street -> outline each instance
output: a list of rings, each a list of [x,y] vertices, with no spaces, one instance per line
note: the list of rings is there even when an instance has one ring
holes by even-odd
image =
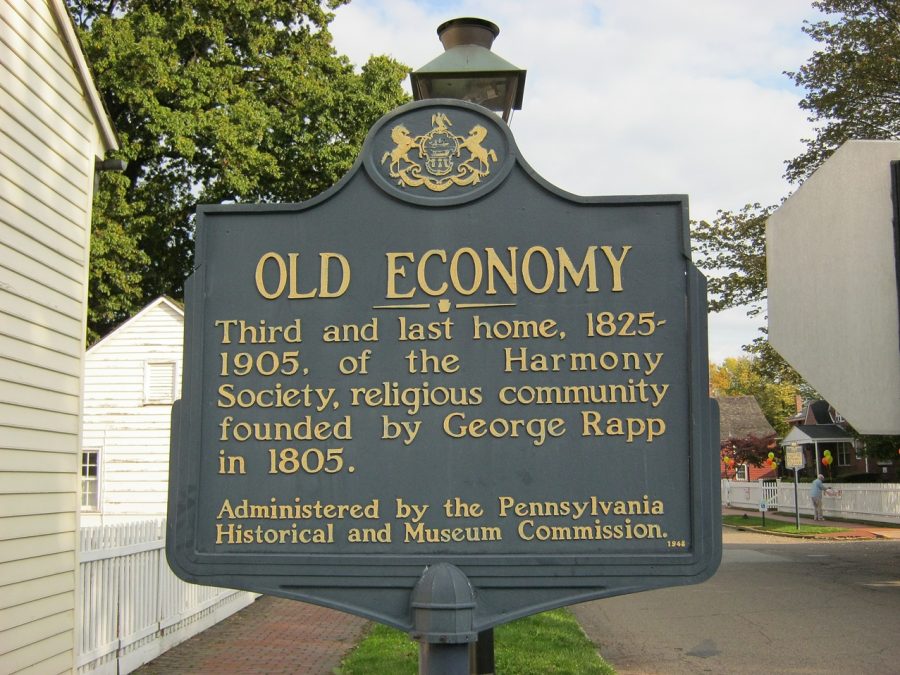
[[[900,667],[900,644],[896,629],[900,611],[900,541],[812,541],[736,531],[725,528],[722,564],[715,576],[703,584],[657,590],[576,605],[572,610],[605,659],[622,675],[653,673],[865,673],[869,675],[897,672]]]

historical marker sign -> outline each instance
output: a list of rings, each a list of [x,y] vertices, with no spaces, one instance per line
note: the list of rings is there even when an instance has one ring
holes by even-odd
[[[801,469],[805,468],[805,458],[802,447],[796,443],[792,443],[785,447],[785,468],[790,469]]]
[[[506,125],[477,106],[438,99],[401,107],[373,126],[358,163],[334,189],[303,205],[203,206],[198,212],[196,270],[187,286],[184,394],[173,413],[168,549],[170,565],[185,579],[318,602],[410,629],[410,592],[426,566],[445,561],[461,568],[476,590],[478,630],[542,609],[593,598],[706,579],[716,570],[721,552],[718,481],[718,415],[707,393],[705,281],[690,263],[686,198],[678,196],[582,198],[563,193],[536,176],[519,155]]]

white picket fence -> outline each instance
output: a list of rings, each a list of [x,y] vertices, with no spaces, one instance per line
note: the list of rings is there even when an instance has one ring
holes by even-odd
[[[119,675],[129,673],[177,644],[202,631],[251,603],[257,595],[251,593],[185,583],[172,573],[165,560],[164,543],[165,520],[154,520],[83,528],[81,534],[79,589],[80,593],[80,628],[77,672]]]
[[[826,482],[827,491],[823,497],[823,512],[826,517],[882,523],[900,524],[900,484],[892,483],[877,484],[831,483]],[[722,480],[722,504],[741,508],[758,509],[761,501],[766,500],[768,508],[795,513],[794,488],[793,482],[757,481],[753,482]],[[812,504],[809,497],[810,483],[801,483],[797,486],[800,515],[813,515]]]

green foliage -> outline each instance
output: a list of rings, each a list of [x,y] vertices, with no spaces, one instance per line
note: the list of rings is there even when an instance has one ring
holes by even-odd
[[[776,205],[764,206],[757,203],[745,205],[740,211],[719,211],[713,221],[692,221],[692,247],[697,256],[697,266],[708,273],[709,310],[715,312],[737,307],[748,307],[747,314],[752,317],[758,314],[767,295],[765,235],[765,223],[770,214],[776,209]],[[799,375],[769,344],[764,334],[743,348],[754,357],[752,369],[756,376],[775,384],[791,385],[796,393],[807,394],[812,391]],[[771,424],[782,434],[783,417],[774,418],[778,406],[765,407],[761,398],[757,397]],[[756,395],[751,391],[735,391],[733,395],[740,393]]]
[[[331,187],[352,166],[370,124],[406,99],[400,84],[409,69],[387,57],[372,57],[359,72],[333,49],[328,26],[333,16],[329,11],[343,2],[310,0],[129,0],[106,2],[67,0],[79,27],[81,40],[121,141],[120,157],[128,161],[126,185],[104,179],[96,197],[118,224],[117,234],[96,250],[91,272],[106,279],[92,284],[93,331],[100,332],[126,317],[139,305],[161,294],[181,296],[183,283],[192,266],[193,214],[197,203],[303,201]],[[128,261],[124,274],[138,273],[141,280],[114,289],[114,269],[121,258]]]
[[[730,396],[749,395],[755,398],[769,423],[775,429],[778,436],[783,437],[788,431],[786,420],[795,413],[795,396],[801,392],[796,383],[789,381],[781,381],[765,371],[766,363],[755,357],[728,357],[720,364],[711,363],[709,367],[710,377],[710,393],[714,396]],[[760,456],[760,463],[767,456],[768,448]],[[756,465],[760,465],[751,458],[747,459]],[[765,442],[760,449],[767,447]]]
[[[766,299],[766,287],[765,221],[777,206],[762,207],[759,203],[746,205],[738,212],[719,210],[714,221],[692,221],[692,249],[699,254],[697,264],[700,269],[710,272],[708,280],[709,310],[715,312],[730,308],[758,303]],[[759,313],[759,307],[752,307],[748,314]]]
[[[124,176],[114,173],[102,173],[99,177],[93,206],[91,236],[91,265],[89,277],[89,296],[87,344],[91,344],[101,337],[104,329],[137,312],[141,306],[141,273],[150,261],[148,255],[139,248],[139,240],[129,232],[129,224],[140,219],[125,198],[128,182]]]
[[[865,435],[858,432],[851,425],[847,425],[847,431],[864,444],[863,447],[863,453],[869,457],[884,461],[897,459],[900,452],[900,436],[894,435]]]
[[[560,609],[524,618],[495,628],[495,664],[497,673],[513,673],[517,675],[545,675],[550,674],[611,675],[614,671],[598,654],[593,644],[589,641],[568,609]],[[418,670],[418,644],[398,630],[376,624],[365,639],[347,656],[338,671],[339,675],[414,675]]]
[[[900,448],[900,436],[881,436],[863,435],[859,437],[865,442],[865,452],[868,456],[876,458],[878,460],[893,460],[897,459]]]
[[[799,106],[810,113],[809,120],[818,123],[815,139],[805,139],[807,150],[787,164],[786,178],[799,182],[809,175],[844,142],[850,139],[894,139],[900,137],[900,2],[896,0],[819,0],[811,4],[828,16],[824,20],[805,24],[804,31],[822,47],[798,71],[786,73],[799,86],[805,88],[807,93]]]
[[[900,137],[900,0],[817,0],[812,4],[826,16],[820,21],[806,24],[803,31],[822,46],[798,71],[785,73],[807,92],[800,105],[818,125],[815,139],[806,139],[807,151],[787,163],[786,177],[793,181],[804,180],[841,144],[851,138],[888,139]],[[698,266],[708,272],[711,312],[747,305],[749,315],[758,314],[766,297],[765,221],[776,207],[749,204],[738,212],[720,211],[714,221],[693,223],[694,251],[699,254]],[[772,382],[791,383],[808,398],[814,392],[772,348],[763,334],[746,350],[756,358],[754,369]]]

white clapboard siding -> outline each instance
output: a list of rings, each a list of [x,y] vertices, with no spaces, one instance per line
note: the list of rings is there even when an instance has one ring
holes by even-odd
[[[79,397],[79,376],[52,368],[41,367],[35,364],[25,363],[0,356],[0,380],[23,382],[27,382],[33,387],[44,390],[54,390],[65,395]],[[17,373],[16,379],[12,381],[12,374]]]
[[[180,395],[184,319],[182,307],[170,299],[162,297],[152,302],[131,319],[110,333],[88,351],[85,358],[83,436],[84,447],[98,450],[100,455],[99,509],[96,514],[83,513],[83,524],[160,516],[166,513],[172,400]],[[153,374],[164,376],[157,380]]]
[[[0,448],[0,464],[4,469],[19,472],[41,472],[68,473],[75,472],[77,467],[77,458],[70,453],[43,452],[39,453],[25,450],[16,450],[5,448]],[[17,495],[21,498],[26,495]]]
[[[70,673],[75,668],[76,588],[80,450],[79,442],[86,289],[90,217],[95,162],[116,147],[113,131],[103,110],[62,0],[0,0],[0,672]]]
[[[63,512],[72,506],[69,495],[62,493],[44,494],[16,495],[0,494],[0,518],[33,514],[38,515],[48,513],[54,514]]]

